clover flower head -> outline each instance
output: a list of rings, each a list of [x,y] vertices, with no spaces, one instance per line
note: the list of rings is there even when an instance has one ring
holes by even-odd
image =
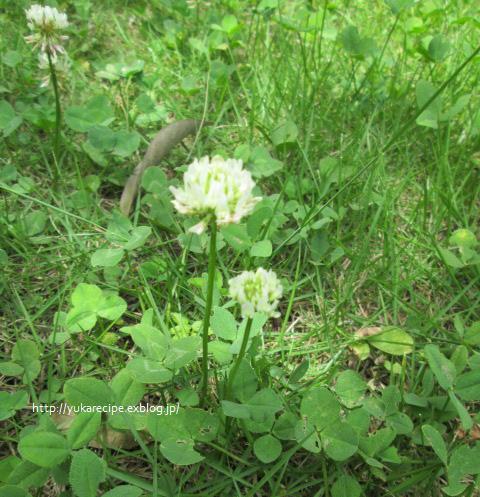
[[[28,26],[32,30],[33,34],[26,37],[26,41],[40,47],[41,51],[45,53],[48,52],[52,55],[56,55],[65,51],[62,44],[68,37],[60,34],[60,31],[68,26],[68,22],[67,15],[58,11],[55,7],[43,6],[36,4],[25,10]]]
[[[207,157],[196,159],[189,166],[184,175],[184,183],[182,188],[169,187],[174,196],[172,203],[181,214],[196,215],[203,216],[202,221],[188,230],[198,234],[203,232],[212,216],[215,216],[217,226],[240,222],[242,218],[250,213],[261,197],[253,197],[252,191],[255,185],[250,173],[244,169],[242,160],[226,159],[216,156],[211,159]]]
[[[260,267],[255,272],[251,271],[246,271],[235,277],[229,280],[229,290],[230,296],[240,304],[243,317],[248,318],[252,318],[255,312],[263,313],[273,317],[278,317],[279,313],[276,310],[283,291],[282,286],[275,272]]]

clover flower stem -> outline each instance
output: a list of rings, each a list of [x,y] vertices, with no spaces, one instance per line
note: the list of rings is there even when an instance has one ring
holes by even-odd
[[[55,133],[54,142],[54,150],[55,160],[58,161],[59,159],[60,129],[61,125],[61,116],[62,118],[60,99],[58,83],[56,71],[52,59],[51,55],[49,50],[47,50],[47,54],[52,83],[54,92],[56,109]],[[56,167],[56,175],[58,175],[58,167]]]
[[[246,325],[244,334],[240,350],[236,361],[230,372],[227,385],[227,392],[226,398],[229,399],[233,385],[234,380],[238,372],[241,363],[245,355],[250,335],[250,333],[253,321],[253,318],[248,318]]]
[[[201,393],[202,403],[205,405],[206,401],[208,382],[208,335],[212,306],[216,264],[216,248],[217,228],[215,216],[212,216],[211,223],[209,256],[208,269],[208,275],[207,292],[205,314],[203,323],[202,342],[202,351],[203,355],[202,360],[202,384]]]

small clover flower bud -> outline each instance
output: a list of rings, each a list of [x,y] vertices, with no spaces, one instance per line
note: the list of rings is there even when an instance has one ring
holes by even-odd
[[[203,220],[188,231],[199,234],[204,231],[211,216],[215,216],[216,222],[218,226],[234,223],[239,223],[243,217],[249,214],[261,197],[254,197],[252,193],[255,184],[249,172],[243,168],[242,160],[226,159],[216,156],[211,159],[204,157],[199,160],[195,159],[184,174],[184,183],[183,188],[169,187],[174,196],[173,205],[182,214],[205,216]]]
[[[246,271],[235,277],[229,280],[229,290],[230,296],[240,304],[243,317],[248,318],[252,318],[255,312],[265,313],[269,316],[277,317],[279,314],[276,310],[283,291],[282,285],[274,272],[270,270],[268,271],[262,268],[258,268],[256,272],[250,271]]]

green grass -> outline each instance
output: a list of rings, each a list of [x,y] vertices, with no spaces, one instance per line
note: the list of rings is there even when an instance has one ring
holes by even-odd
[[[218,267],[224,282],[242,270],[262,265],[275,270],[285,285],[280,318],[269,321],[260,344],[264,382],[280,390],[283,379],[267,373],[274,366],[289,375],[306,359],[310,365],[299,389],[285,389],[283,404],[292,406],[311,385],[333,385],[336,374],[348,368],[358,371],[377,394],[389,383],[419,392],[426,369],[422,346],[436,342],[449,357],[462,340],[455,331],[462,322],[466,328],[480,319],[479,264],[453,268],[442,255],[454,230],[467,227],[479,238],[479,56],[478,9],[473,2],[424,2],[395,16],[384,2],[279,2],[279,7],[256,12],[254,2],[218,1],[188,3],[164,0],[145,2],[79,0],[59,3],[71,20],[67,50],[72,63],[68,76],[60,75],[62,109],[83,104],[98,94],[106,95],[115,115],[111,129],[139,132],[140,148],[124,159],[107,153],[104,166],[94,162],[82,146],[87,137],[63,124],[59,158],[52,158],[55,106],[51,87],[40,88],[35,52],[22,40],[27,31],[22,2],[4,3],[0,19],[9,35],[0,40],[2,95],[23,117],[23,123],[0,143],[0,301],[1,359],[7,361],[18,339],[32,339],[40,349],[41,373],[32,381],[0,375],[3,391],[27,390],[32,400],[60,401],[64,381],[80,375],[110,380],[127,362],[135,346],[118,328],[138,323],[146,310],[152,308],[159,327],[172,329],[176,312],[193,322],[203,319],[205,300],[195,280],[207,271],[208,237],[178,243],[186,229],[185,218],[168,212],[169,198],[142,190],[131,217],[134,226],[147,225],[153,230],[146,243],[110,270],[91,266],[91,253],[105,245],[105,230],[118,204],[123,185],[157,130],[173,120],[197,118],[205,123],[197,137],[185,140],[159,165],[169,179],[181,179],[182,168],[195,156],[241,154],[240,146],[262,146],[283,165],[277,173],[256,180],[272,212],[256,239],[272,240],[273,256],[259,259],[226,246],[218,253]],[[208,457],[199,464],[178,468],[164,459],[153,441],[100,451],[109,466],[104,492],[121,480],[160,496],[329,496],[338,474],[354,474],[366,495],[440,495],[446,477],[423,445],[406,437],[396,445],[405,458],[402,464],[370,472],[364,462],[341,465],[302,450],[294,440],[285,446],[279,459],[268,465],[260,463],[252,453],[253,434],[240,432],[233,440],[205,443],[200,452]],[[72,291],[83,281],[118,293],[129,305],[120,321],[100,320],[92,332],[73,335],[61,345],[47,339],[64,330],[56,313],[69,311]],[[390,325],[402,327],[415,339],[415,352],[402,358],[374,351],[361,362],[350,347],[359,328]],[[435,128],[415,124],[420,112],[415,92],[421,79],[440,89],[444,113],[464,95],[471,95],[468,104]],[[40,421],[26,408],[1,423],[2,457],[16,453],[16,444],[24,428]],[[377,44],[375,56],[353,57],[340,42],[343,30],[351,23]],[[107,63],[128,62],[144,60],[143,72],[112,82],[97,76]],[[438,63],[427,59],[424,38],[442,33],[451,45],[447,57]],[[144,94],[159,106],[157,121],[137,120]],[[215,28],[227,14],[237,16],[238,28],[229,35]],[[278,127],[293,122],[293,140],[277,141]],[[196,386],[202,373],[198,363],[182,374]],[[161,261],[155,278],[147,273],[145,262]],[[401,374],[393,374],[384,367],[385,359],[400,365]],[[46,486],[31,495],[60,495]],[[160,389],[151,385],[148,398],[160,399]],[[8,63],[12,50],[22,59],[17,65]],[[449,418],[447,431],[458,429],[458,421]],[[337,172],[333,182],[324,171],[331,166]],[[478,346],[469,348],[470,357],[478,357]],[[473,417],[478,411],[478,402],[468,407]],[[473,484],[461,495],[476,495]]]

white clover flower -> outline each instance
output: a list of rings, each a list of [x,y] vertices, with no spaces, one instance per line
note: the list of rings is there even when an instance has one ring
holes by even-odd
[[[283,291],[282,286],[274,271],[268,271],[262,268],[258,268],[256,272],[250,271],[246,271],[235,277],[229,280],[229,292],[231,297],[241,305],[242,316],[246,318],[252,318],[255,312],[265,313],[269,316],[278,317],[279,313],[275,311],[277,307]]]
[[[180,213],[184,214],[205,216],[201,222],[192,227],[189,231],[199,234],[203,232],[207,226],[211,216],[215,216],[216,222],[218,226],[234,223],[239,223],[241,219],[252,211],[255,205],[261,198],[252,196],[252,191],[255,185],[250,173],[243,168],[242,160],[226,159],[215,155],[210,161],[209,157],[204,157],[199,160],[195,159],[184,174],[184,183],[183,188],[169,187],[174,196],[173,204]]]
[[[26,41],[39,47],[43,53],[49,52],[52,55],[65,52],[62,43],[69,38],[60,34],[59,31],[69,26],[68,23],[67,15],[58,11],[55,7],[43,6],[35,4],[25,11],[29,28],[33,31],[32,35],[26,37]]]
[[[58,77],[62,76],[64,77],[68,74],[71,65],[69,60],[67,54],[60,55],[52,54],[51,57],[52,64],[55,68]],[[42,70],[49,70],[49,62],[47,54],[44,52],[39,52],[39,68]],[[48,72],[43,78],[42,76],[40,87],[45,87],[49,86],[50,82],[50,73]]]

